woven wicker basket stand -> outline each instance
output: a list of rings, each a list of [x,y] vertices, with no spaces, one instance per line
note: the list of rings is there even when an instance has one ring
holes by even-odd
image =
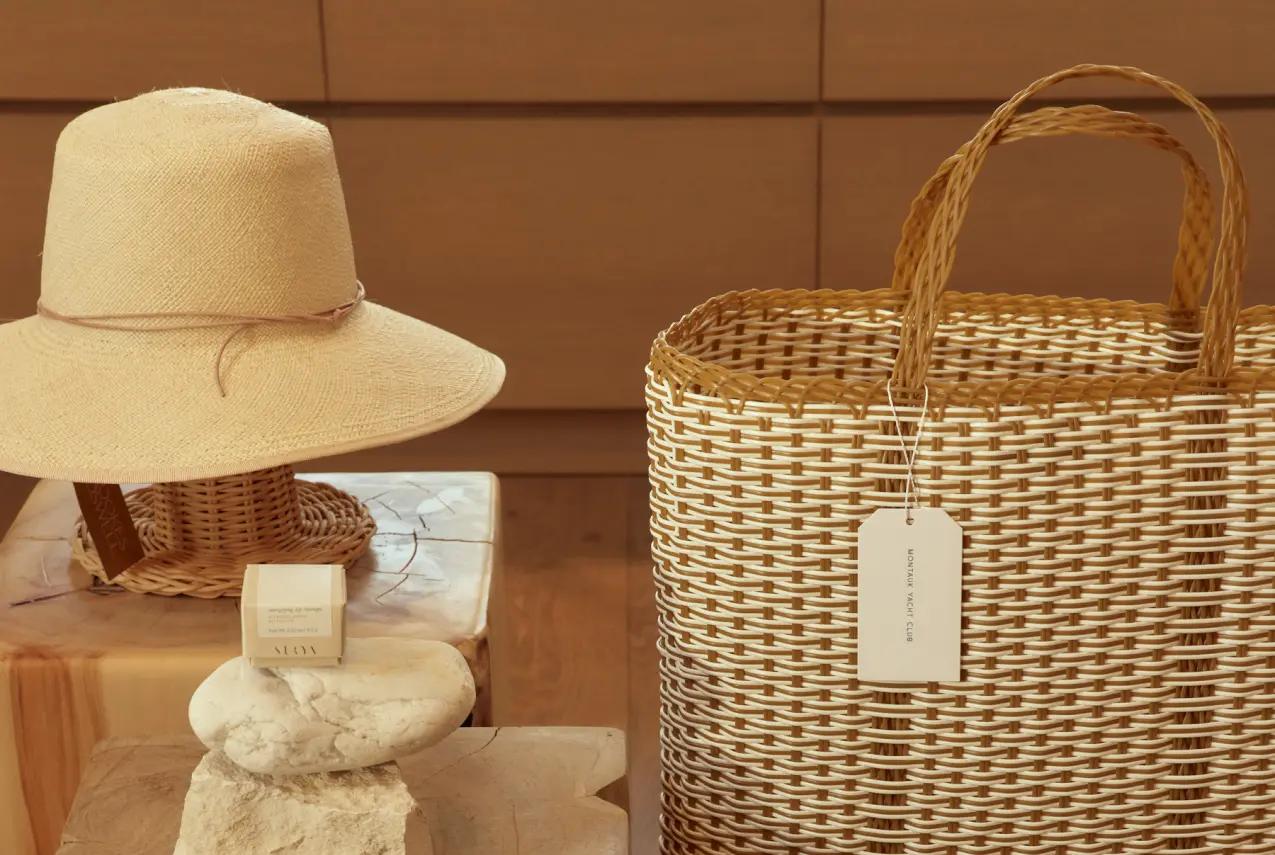
[[[239,595],[245,566],[250,563],[349,563],[366,552],[376,526],[368,510],[355,498],[327,484],[298,480],[289,465],[239,475],[201,480],[156,484],[133,491],[125,497],[147,557],[110,582],[135,592],[208,598]],[[109,583],[82,519],[76,525],[72,548],[79,562],[102,584]]]

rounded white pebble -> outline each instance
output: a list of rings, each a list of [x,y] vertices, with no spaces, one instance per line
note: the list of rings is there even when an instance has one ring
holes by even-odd
[[[463,656],[450,645],[441,642],[395,638],[347,639],[342,666],[253,669],[242,656],[224,663],[200,685],[192,697],[188,714],[195,734],[210,749],[219,749],[238,766],[259,774],[299,774],[349,770],[382,764],[435,744],[460,726],[474,707],[475,681]]]

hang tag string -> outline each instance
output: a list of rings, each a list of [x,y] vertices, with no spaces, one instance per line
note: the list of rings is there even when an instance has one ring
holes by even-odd
[[[913,524],[912,507],[920,508],[919,489],[916,485],[915,474],[916,459],[922,439],[928,414],[928,404],[929,394],[928,385],[923,386],[924,394],[921,414],[910,452],[904,436],[903,424],[892,396],[891,386],[887,383],[885,387],[892,417],[901,448],[906,468],[906,476],[904,502],[907,524]]]
[[[173,312],[89,315],[69,315],[58,312],[38,302],[35,310],[39,316],[55,321],[93,329],[139,332],[155,332],[227,328],[232,329],[216,353],[213,366],[216,384],[222,397],[227,396],[222,374],[222,366],[227,348],[236,337],[249,328],[270,324],[326,324],[334,327],[346,318],[366,298],[364,286],[356,280],[355,296],[345,303],[323,312],[282,315],[249,315]],[[129,321],[161,320],[174,322],[160,325],[133,323]]]

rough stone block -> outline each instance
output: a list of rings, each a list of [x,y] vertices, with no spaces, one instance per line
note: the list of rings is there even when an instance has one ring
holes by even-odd
[[[395,855],[407,855],[405,840],[408,818],[416,806],[395,763],[349,771],[282,776],[253,774],[232,763],[220,750],[206,754],[193,773],[182,816],[180,836],[173,855]]]

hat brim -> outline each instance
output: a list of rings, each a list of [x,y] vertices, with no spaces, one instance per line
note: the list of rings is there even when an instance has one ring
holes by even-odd
[[[93,329],[37,316],[0,326],[0,469],[26,476],[94,483],[165,482],[219,477],[390,444],[436,432],[464,420],[493,399],[504,381],[504,364],[496,357],[456,335],[366,301],[338,325],[266,324],[243,330],[232,337],[220,364],[225,397],[217,386],[216,355],[233,329],[130,331]]]

